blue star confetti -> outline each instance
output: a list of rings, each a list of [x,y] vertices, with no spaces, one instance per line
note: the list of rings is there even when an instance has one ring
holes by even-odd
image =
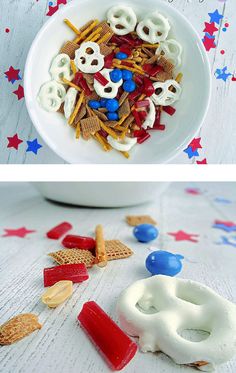
[[[220,79],[224,81],[225,83],[229,77],[233,75],[234,74],[232,74],[228,72],[227,71],[227,70],[228,69],[226,65],[223,69],[216,69],[215,74],[216,79]]]
[[[217,242],[216,244],[221,245],[228,245],[236,248],[236,241],[236,237],[233,237],[229,238],[225,236],[221,236],[220,239],[221,237],[221,242]],[[235,241],[235,243],[233,242],[232,241],[232,240]]]
[[[32,141],[27,141],[28,148],[27,148],[26,152],[32,152],[37,155],[38,150],[43,147],[42,146],[42,145],[38,143],[37,139],[36,138]]]
[[[220,24],[221,19],[223,19],[223,15],[221,15],[218,11],[218,9],[217,9],[212,13],[208,13],[209,17],[210,15],[210,20],[211,24],[213,22],[219,24]]]
[[[227,232],[228,233],[230,233],[236,231],[236,226],[229,226],[222,224],[214,224],[212,227],[214,228],[221,229]]]
[[[231,200],[219,197],[217,197],[216,199],[215,197],[215,202],[226,204],[230,204],[233,202]]]
[[[199,154],[197,150],[193,151],[191,146],[190,146],[183,151],[187,154],[189,159],[193,158],[195,155],[196,157],[200,155]]]

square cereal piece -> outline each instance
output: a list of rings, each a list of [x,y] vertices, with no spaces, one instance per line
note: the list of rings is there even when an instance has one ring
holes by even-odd
[[[64,53],[68,55],[71,58],[69,59],[74,59],[75,57],[75,52],[79,47],[80,46],[72,41],[69,41],[65,43],[60,50],[60,53]]]
[[[106,41],[106,43],[111,39],[114,34],[113,30],[110,27],[106,21],[103,21],[101,22],[95,27],[93,31],[94,31],[99,28],[102,27],[102,31],[100,33],[100,38],[101,38],[109,32],[110,34],[109,38]]]
[[[142,224],[150,224],[155,225],[158,223],[148,215],[141,215],[139,216],[126,216],[126,222],[131,226],[136,226]]]
[[[173,79],[173,76],[171,72],[168,72],[162,71],[158,73],[157,73],[156,77],[156,81],[163,82],[165,82],[167,80]]]
[[[172,74],[174,67],[174,65],[163,56],[161,55],[158,59],[157,64],[163,68],[165,72],[171,73]]]
[[[149,59],[145,61],[145,64],[152,64],[156,63],[158,58],[157,55],[155,55],[149,58]]]
[[[119,101],[119,105],[121,106],[128,97],[129,95],[129,93],[124,91],[121,95]]]
[[[94,134],[100,130],[100,123],[98,118],[96,117],[89,117],[85,119],[82,119],[81,122],[81,128],[83,137],[86,139],[87,139],[89,135],[89,138],[91,134]]]
[[[101,121],[106,122],[108,120],[106,115],[102,112],[98,110],[94,109],[93,110],[93,111]]]
[[[129,102],[128,97],[119,108],[118,111],[119,117],[121,118],[130,114],[131,111]]]
[[[105,56],[105,57],[113,52],[113,48],[110,47],[103,43],[100,45],[100,51],[103,56]]]
[[[113,128],[119,123],[116,121],[107,121],[106,124],[107,127]]]
[[[120,241],[118,240],[106,240],[105,243],[105,247],[108,261],[113,260],[126,258],[132,255],[133,253],[134,252]]]
[[[87,266],[85,267],[90,267],[94,264],[95,258],[89,250],[73,249],[65,249],[50,253],[48,255],[54,259],[57,263],[61,265],[68,264],[74,264],[83,263]]]

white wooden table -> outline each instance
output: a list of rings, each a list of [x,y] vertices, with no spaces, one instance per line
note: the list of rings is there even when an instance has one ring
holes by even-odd
[[[48,0],[11,0],[1,0],[0,47],[0,68],[0,163],[63,163],[63,160],[51,151],[37,133],[32,124],[26,110],[24,99],[17,101],[16,97],[12,92],[17,89],[19,81],[13,85],[6,80],[4,73],[11,65],[15,68],[20,68],[22,75],[24,68],[26,57],[32,41],[40,28],[47,18],[46,14],[48,10]],[[183,153],[171,162],[174,163],[193,163],[197,160],[207,159],[208,163],[236,163],[236,136],[235,115],[236,93],[236,83],[230,80],[225,83],[221,80],[215,80],[214,71],[227,65],[229,72],[234,73],[236,65],[235,41],[236,5],[235,0],[163,0],[182,12],[196,28],[199,34],[203,38],[204,22],[209,22],[208,13],[218,9],[220,13],[224,15],[224,21],[216,37],[217,47],[208,52],[212,68],[213,92],[211,106],[202,129],[199,134],[202,138],[202,149],[198,158],[188,159],[187,154]],[[16,134],[25,142],[17,150],[7,148],[7,137]],[[31,152],[26,153],[26,141],[36,139],[43,147],[39,151],[37,156]],[[222,31],[226,20],[230,25],[227,32]],[[4,28],[9,28],[10,32],[6,33]],[[225,54],[221,55],[221,50],[225,50]]]
[[[152,244],[158,248],[185,255],[183,271],[179,276],[199,281],[211,287],[220,294],[230,300],[236,303],[236,280],[235,276],[236,248],[217,244],[221,235],[228,234],[211,227],[215,219],[236,221],[236,191],[235,184],[201,184],[197,186],[205,193],[196,196],[185,193],[186,184],[172,184],[160,198],[152,203],[136,207],[119,209],[89,209],[66,206],[45,201],[30,185],[17,183],[7,184],[1,183],[0,191],[0,324],[19,313],[32,312],[39,315],[39,320],[43,325],[42,329],[14,345],[0,347],[0,373],[78,373],[87,372],[94,373],[109,372],[108,368],[75,319],[82,308],[83,303],[89,300],[94,300],[117,322],[115,308],[117,299],[121,291],[136,280],[150,276],[144,266],[145,257],[150,253],[146,244],[137,243],[132,234],[132,228],[125,223],[124,218],[126,214],[149,214],[157,219],[161,237]],[[89,270],[90,279],[79,285],[74,285],[74,292],[71,298],[56,309],[49,309],[41,303],[40,297],[44,290],[42,278],[43,268],[53,266],[53,262],[46,254],[60,248],[59,242],[50,240],[45,237],[45,232],[59,222],[67,220],[73,224],[74,233],[85,235],[92,234],[96,223],[104,224],[106,238],[118,238],[133,249],[134,255],[127,259],[110,262],[106,268]],[[171,373],[194,372],[193,368],[175,365],[165,354],[138,353],[124,371],[129,373],[154,372]],[[191,233],[199,234],[199,243],[192,243],[187,241],[175,242],[168,232],[176,232],[179,228]],[[37,231],[26,238],[2,237],[5,228],[18,228],[23,226]],[[218,369],[220,373],[234,373],[236,369],[236,358]],[[224,198],[231,199],[231,203],[216,202],[215,198]]]

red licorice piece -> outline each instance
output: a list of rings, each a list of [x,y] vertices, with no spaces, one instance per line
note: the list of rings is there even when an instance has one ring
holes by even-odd
[[[151,137],[149,133],[146,133],[144,136],[140,137],[139,136],[137,140],[138,144],[142,144],[144,142],[149,138]]]
[[[174,107],[170,106],[163,106],[163,111],[164,111],[171,116],[173,116],[175,114],[176,110]]]
[[[122,60],[122,65],[125,66],[129,67],[133,67],[133,64],[129,62],[123,61]]]
[[[155,89],[152,82],[149,78],[145,77],[144,76],[143,83],[143,93],[148,97],[152,96],[154,94],[155,90]]]
[[[140,117],[139,116],[139,111],[138,113],[135,109],[134,111],[133,109],[132,114],[134,116],[136,123],[140,128],[142,124]]]
[[[118,46],[122,44],[123,43],[121,39],[120,40],[120,36],[119,38],[118,36],[114,34],[111,39],[111,43],[117,44]]]
[[[139,46],[143,44],[143,42],[140,38],[136,38],[135,41],[135,46]]]
[[[139,100],[141,101],[137,101],[135,104],[135,107],[138,108],[148,107],[150,106],[150,102],[147,100]]]
[[[144,64],[142,67],[145,72],[150,75],[150,71],[152,70],[153,66],[152,64]]]
[[[123,44],[119,47],[120,51],[121,52],[127,54],[129,57],[132,53],[132,50],[130,46],[126,44]]]
[[[164,71],[163,70],[163,67],[157,65],[153,67],[152,68],[149,73],[149,75],[154,76],[160,72]]]
[[[98,81],[102,86],[106,86],[109,82],[100,72],[98,72],[94,74],[94,79]]]
[[[135,81],[138,85],[142,85],[143,83],[143,77],[141,75],[135,74],[134,81],[135,79]]]
[[[113,51],[112,53],[106,56],[105,55],[104,62],[104,67],[107,68],[111,68],[113,64],[113,59],[115,58],[115,54]]]
[[[129,98],[132,102],[133,101],[142,93],[142,88],[140,87],[139,86],[136,90],[129,94]]]
[[[154,126],[156,125],[156,126],[160,125],[161,115],[161,110],[158,108],[156,108],[156,115],[155,119]]]
[[[139,138],[140,136],[140,138],[145,136],[147,132],[142,128],[139,130],[135,130],[133,134],[135,138],[136,137]]]
[[[62,244],[63,246],[69,249],[75,248],[85,250],[93,250],[95,247],[95,240],[91,237],[87,237],[76,235],[68,235],[63,239]]]
[[[121,41],[130,45],[133,47],[137,44],[136,43],[135,39],[131,38],[133,37],[129,35],[123,35],[125,36],[121,36],[120,39]]]
[[[165,125],[161,124],[154,124],[153,128],[148,128],[148,130],[161,130],[161,131],[165,130]]]
[[[130,339],[120,328],[101,308],[95,301],[89,301],[84,304],[82,309],[78,316],[78,319],[86,332],[104,358],[107,363],[112,370],[121,370],[131,361],[138,349],[137,344]]]
[[[90,90],[90,89],[85,79],[83,78],[82,78],[79,83],[80,87],[84,90],[86,96],[90,96],[92,93]]]
[[[75,77],[74,75],[73,83],[78,86],[81,80],[82,78],[83,80],[83,76],[81,72],[76,72]]]
[[[61,265],[49,268],[44,268],[43,274],[44,278],[44,287],[52,286],[53,285],[57,282],[63,280],[70,280],[75,283],[83,282],[84,281],[88,279],[89,277],[85,264],[81,263],[77,264],[69,264]]]
[[[60,238],[71,229],[72,229],[72,225],[71,224],[67,222],[64,222],[56,226],[50,230],[46,233],[47,237],[51,239],[58,239]]]
[[[147,112],[143,110],[141,111],[139,111],[139,116],[141,120],[145,120],[147,116]]]

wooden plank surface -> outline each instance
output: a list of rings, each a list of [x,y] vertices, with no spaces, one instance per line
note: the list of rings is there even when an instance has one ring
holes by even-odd
[[[82,307],[83,303],[89,300],[95,300],[114,320],[118,322],[115,310],[117,298],[122,290],[135,281],[149,276],[144,265],[145,259],[150,252],[147,245],[136,242],[132,235],[132,228],[125,223],[124,218],[126,214],[149,214],[157,220],[160,236],[152,245],[158,248],[185,255],[183,271],[179,276],[199,281],[211,287],[220,294],[231,301],[236,302],[236,280],[235,276],[236,248],[226,245],[218,245],[221,235],[227,235],[233,239],[236,234],[230,234],[211,227],[215,219],[236,221],[236,184],[199,184],[202,194],[193,196],[184,190],[190,185],[179,183],[174,183],[152,203],[130,208],[114,209],[89,209],[57,204],[46,201],[33,189],[32,185],[21,183],[0,183],[0,324],[17,314],[27,312],[37,313],[44,328],[12,346],[0,347],[0,371],[4,373],[55,373],[110,372],[105,363],[76,322],[76,318]],[[107,239],[119,239],[132,248],[135,255],[125,260],[112,261],[105,269],[94,268],[89,271],[90,279],[79,285],[74,285],[74,295],[66,302],[54,310],[49,309],[41,303],[40,297],[43,292],[42,271],[44,267],[54,266],[53,262],[46,254],[60,248],[59,242],[50,240],[45,237],[45,232],[60,221],[70,221],[74,228],[73,233],[84,235],[93,235],[95,224],[103,223]],[[165,354],[138,353],[124,371],[128,373],[140,372],[156,372],[171,373],[194,372],[193,368],[176,366]],[[167,232],[175,232],[180,229],[199,235],[199,243],[193,243],[186,241],[176,242]],[[10,237],[2,237],[5,228],[18,228],[23,226],[37,231],[24,238]],[[236,358],[220,367],[218,371],[222,373],[234,373],[236,369]],[[217,202],[216,198],[230,199],[230,203]]]
[[[17,89],[18,84],[11,85],[4,76],[4,72],[11,66],[18,68],[23,72],[26,58],[29,48],[36,34],[47,18],[46,14],[48,10],[48,0],[10,0],[1,0],[0,55],[1,55],[0,70],[0,163],[63,163],[63,160],[50,150],[34,129],[26,110],[24,99],[18,102],[16,96],[12,92]],[[235,44],[234,40],[236,19],[236,2],[231,0],[226,1],[212,0],[199,1],[179,0],[163,0],[182,12],[194,26],[203,39],[204,22],[209,22],[208,12],[212,12],[217,8],[224,16],[224,21],[229,20],[230,26],[227,32],[222,31],[223,23],[217,37],[217,47],[209,52],[212,70],[213,92],[211,106],[203,127],[199,134],[202,138],[202,144],[203,148],[200,152],[199,160],[206,158],[209,163],[236,163],[236,150],[235,146],[236,138],[235,113],[236,95],[236,84],[230,80],[226,83],[214,77],[215,69],[227,66],[229,71],[234,73],[236,64]],[[26,153],[26,140],[32,140],[36,138],[43,146],[37,156],[31,152]],[[7,137],[16,134],[25,141],[17,150],[7,148]],[[172,161],[172,163],[194,163],[196,158],[188,159],[187,154],[183,153]],[[4,31],[7,27],[11,30],[8,34]],[[225,49],[225,55],[221,54],[221,49]]]

